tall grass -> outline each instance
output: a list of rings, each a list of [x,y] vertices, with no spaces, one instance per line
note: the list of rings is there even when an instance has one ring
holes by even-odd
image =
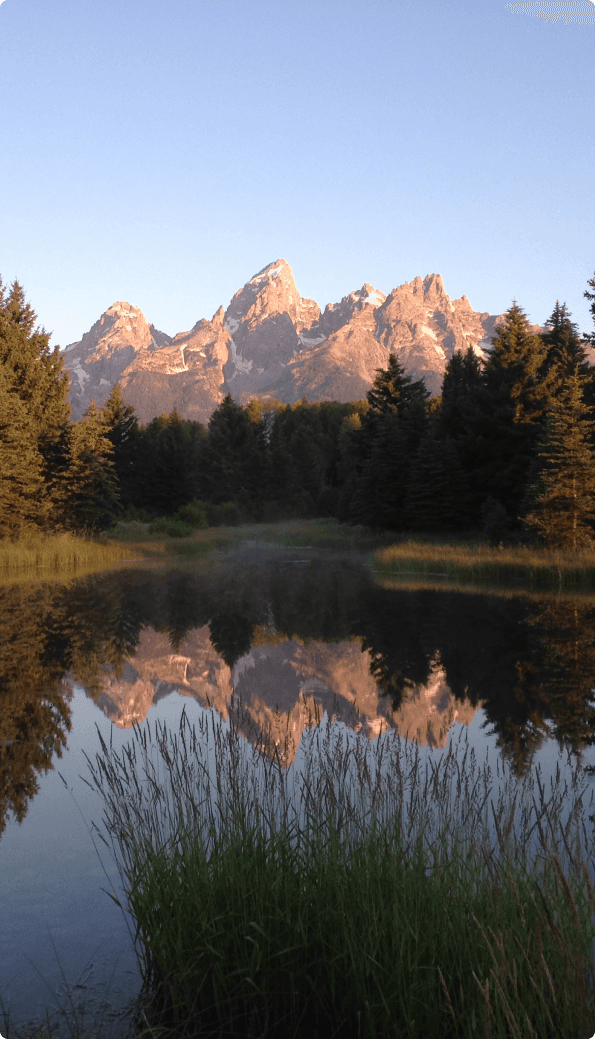
[[[65,533],[53,536],[32,535],[13,541],[6,540],[0,541],[0,575],[36,570],[51,571],[75,571],[104,568],[134,555],[128,547],[111,543],[104,543]]]
[[[101,836],[117,859],[136,930],[144,982],[143,1034],[157,1036],[346,1037],[398,1037],[402,1039],[536,1039],[591,1036],[595,1030],[595,1000],[592,949],[595,936],[594,838],[586,823],[584,774],[577,769],[566,783],[559,773],[548,791],[539,771],[518,783],[504,766],[479,765],[464,741],[424,759],[419,747],[390,730],[373,743],[326,722],[306,734],[291,771],[283,767],[284,749],[262,733],[251,746],[241,734],[247,723],[238,705],[225,725],[207,713],[193,726],[183,713],[177,733],[162,723],[134,729],[132,740],[120,753],[103,741],[94,762],[88,759],[91,786],[102,795],[104,812]]]
[[[577,552],[518,546],[514,547],[493,547],[486,544],[460,544],[407,540],[379,549],[373,554],[373,565],[376,570],[387,575],[419,575],[449,577],[470,582],[521,583],[534,587],[551,587],[588,588],[595,587],[595,552],[591,550]]]

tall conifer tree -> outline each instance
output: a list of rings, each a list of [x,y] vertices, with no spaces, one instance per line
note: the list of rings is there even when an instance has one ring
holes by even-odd
[[[139,425],[133,406],[126,404],[120,386],[115,384],[102,409],[105,434],[113,448],[113,459],[121,504],[123,508],[134,503],[139,455]]]
[[[0,537],[14,536],[35,525],[40,525],[47,517],[47,508],[44,497],[43,462],[37,447],[35,431],[24,404],[16,394],[9,392],[4,365],[0,365]]]
[[[506,313],[504,323],[498,328],[484,368],[483,386],[475,431],[481,448],[482,458],[475,475],[476,482],[485,500],[490,496],[501,503],[511,519],[518,516],[525,493],[527,480],[543,418],[548,404],[547,392],[542,378],[547,349],[541,338],[532,332],[527,317],[515,301]]]
[[[594,324],[595,322],[595,272],[593,276],[587,283],[590,289],[584,291],[583,296],[590,301],[590,309]],[[595,332],[591,333],[584,334],[584,339],[594,347],[595,347]],[[591,288],[594,291],[589,291]]]
[[[72,425],[70,432],[70,463],[64,478],[62,507],[66,525],[85,530],[100,530],[109,527],[113,522],[120,508],[112,445],[107,436],[102,412],[93,400],[82,420]]]
[[[567,377],[566,384],[552,403],[546,422],[539,450],[541,470],[533,489],[533,504],[525,519],[526,525],[535,530],[540,540],[553,547],[566,547],[576,550],[591,542],[595,520],[595,453],[591,443],[594,424],[590,409],[583,399],[583,379],[576,369]]]
[[[584,378],[589,376],[590,371],[583,342],[579,334],[577,325],[571,321],[571,315],[565,303],[560,304],[557,300],[551,316],[546,322],[546,329],[541,338],[548,352],[542,370],[544,390],[548,400],[557,394],[565,385],[567,376],[577,369]]]
[[[481,476],[486,456],[486,434],[483,397],[483,372],[481,360],[470,346],[465,353],[456,351],[447,363],[442,386],[442,393],[436,418],[436,434],[439,440],[449,443],[454,449],[460,465],[466,490],[464,496],[463,513],[469,525],[478,524],[486,492],[483,486]],[[449,449],[451,465],[455,457]]]
[[[368,409],[361,417],[361,428],[348,434],[348,439],[353,451],[353,470],[343,489],[340,516],[377,528],[399,529],[406,525],[407,517],[406,505],[409,479],[412,462],[428,424],[426,405],[429,394],[422,380],[413,380],[405,371],[395,355],[391,353],[386,369],[378,369],[376,378],[367,396]]]
[[[7,292],[0,278],[0,363],[4,372],[7,391],[23,403],[28,417],[32,440],[42,457],[42,471],[45,487],[39,492],[40,514],[47,515],[47,504],[55,496],[56,472],[65,465],[66,432],[70,411],[66,398],[68,391],[68,376],[64,369],[64,361],[57,348],[51,349],[49,345],[50,334],[36,326],[36,314],[25,299],[23,288],[15,281]]]
[[[262,418],[255,409],[243,409],[228,393],[209,420],[207,437],[201,454],[199,476],[201,495],[211,502],[218,504],[228,501],[235,501],[249,509],[252,504],[262,500],[267,478],[266,426]]]

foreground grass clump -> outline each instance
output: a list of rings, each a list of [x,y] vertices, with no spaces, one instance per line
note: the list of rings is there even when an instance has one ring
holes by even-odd
[[[103,741],[95,762],[89,761],[91,783],[103,797],[105,830],[119,866],[137,934],[145,986],[142,1016],[146,1035],[271,1037],[393,1037],[401,1039],[560,1039],[569,1035],[584,1039],[595,1032],[593,834],[584,827],[584,792],[577,771],[569,787],[558,780],[548,794],[539,772],[518,784],[506,770],[495,777],[487,761],[480,767],[462,741],[423,759],[421,749],[390,730],[373,743],[327,724],[306,732],[290,770],[279,747],[261,735],[252,747],[241,734],[247,724],[239,706],[232,704],[231,723],[224,725],[205,713],[197,727],[183,714],[177,734],[162,724],[135,728],[132,741],[119,753]]]
[[[128,547],[112,543],[104,543],[65,533],[53,536],[33,535],[12,541],[8,540],[0,541],[0,574],[9,574],[19,571],[41,570],[48,571],[76,571],[107,567],[133,555]]]
[[[576,588],[595,587],[595,551],[589,550],[578,552],[526,547],[493,547],[484,543],[462,544],[409,540],[378,549],[373,556],[373,565],[376,570],[389,575],[419,575],[447,577],[459,580],[501,583],[523,583],[533,587],[566,586]]]

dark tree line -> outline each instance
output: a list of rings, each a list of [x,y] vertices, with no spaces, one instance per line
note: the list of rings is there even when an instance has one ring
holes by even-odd
[[[497,331],[485,362],[471,350],[453,355],[446,367],[441,397],[428,402],[422,381],[413,382],[394,356],[385,371],[379,371],[359,427],[348,434],[352,467],[341,494],[339,518],[401,531],[442,531],[481,528],[496,542],[524,532],[533,532],[548,545],[578,548],[591,540],[595,518],[595,468],[593,406],[595,399],[595,370],[587,363],[586,344],[592,337],[580,337],[565,304],[557,303],[542,335],[533,334],[523,310],[514,302]],[[595,293],[587,293],[593,314],[595,319]]]
[[[14,536],[29,528],[101,530],[123,514],[143,517],[178,516],[194,523],[328,516],[374,528],[406,532],[483,530],[495,543],[524,533],[552,545],[579,547],[591,539],[595,509],[595,469],[593,411],[595,400],[595,369],[588,364],[586,346],[595,344],[595,333],[581,338],[565,304],[557,303],[543,333],[536,336],[516,301],[509,309],[484,361],[471,350],[453,355],[446,366],[441,397],[431,399],[422,381],[411,379],[393,354],[363,401],[284,404],[254,400],[242,407],[227,395],[204,427],[173,412],[141,426],[116,385],[102,408],[92,403],[81,422],[70,422],[63,357],[49,348],[49,335],[35,326],[35,316],[17,282],[7,292],[0,282],[0,536]],[[595,320],[595,274],[586,293]]]
[[[335,514],[349,465],[346,449],[345,432],[365,408],[365,404],[309,403],[304,401],[292,406],[253,400],[244,408],[227,395],[211,417],[206,430],[200,423],[182,419],[177,412],[157,418],[142,428],[136,423],[132,409],[125,404],[116,386],[104,408],[106,435],[112,442],[123,507],[149,517],[156,516],[192,515],[188,508],[194,502],[204,503],[206,516],[250,520]]]

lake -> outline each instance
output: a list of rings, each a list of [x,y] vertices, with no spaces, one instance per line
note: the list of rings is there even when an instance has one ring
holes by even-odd
[[[479,760],[504,761],[520,779],[540,769],[545,779],[595,761],[595,596],[531,595],[520,589],[457,589],[456,585],[386,582],[359,555],[254,546],[241,551],[219,552],[188,568],[138,567],[67,582],[11,584],[0,588],[0,877],[1,883],[0,998],[13,1026],[21,1026],[49,1010],[79,1002],[104,1035],[125,1036],[128,1025],[120,1016],[138,991],[141,979],[125,917],[106,891],[119,895],[121,882],[109,852],[91,826],[102,821],[102,800],[84,780],[100,746],[99,734],[116,748],[127,745],[134,725],[161,720],[175,730],[183,710],[192,722],[211,711],[227,725],[232,718],[249,744],[265,729],[288,770],[294,766],[304,734],[324,720],[373,742],[394,729],[428,756],[439,757],[463,734]]]

